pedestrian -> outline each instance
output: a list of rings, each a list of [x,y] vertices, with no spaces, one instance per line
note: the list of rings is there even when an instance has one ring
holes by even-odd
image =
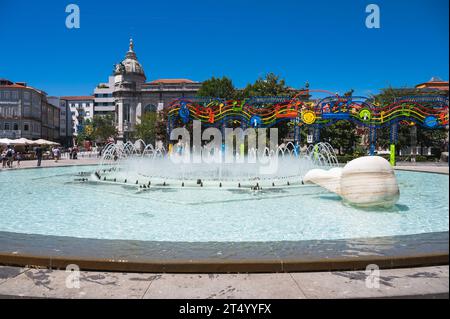
[[[16,155],[17,167],[20,168],[21,161],[22,157],[22,154],[19,152],[17,152]]]
[[[2,150],[0,154],[0,160],[2,164],[2,168],[6,168],[7,160],[6,154],[6,150]]]
[[[78,148],[76,147],[74,147],[72,151],[73,152],[72,155],[72,159],[77,160]]]
[[[42,158],[43,152],[43,151],[40,145],[39,145],[35,148],[35,152],[37,160],[37,166],[40,167],[41,165]]]
[[[59,159],[60,153],[60,152],[59,148],[55,146],[52,150],[53,156],[55,163],[57,163]]]
[[[7,162],[7,164],[8,168],[12,168],[14,160],[14,156],[15,152],[13,147],[12,146],[8,146],[6,154]]]

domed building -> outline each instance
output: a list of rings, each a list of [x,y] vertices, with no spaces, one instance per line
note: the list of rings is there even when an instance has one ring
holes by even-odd
[[[140,122],[140,117],[144,112],[159,111],[166,107],[175,99],[183,97],[187,98],[195,96],[202,83],[186,79],[159,79],[148,82],[143,67],[138,60],[134,48],[134,42],[130,38],[129,49],[123,61],[115,65],[113,71],[114,85],[110,88],[114,99],[115,111],[115,115],[118,132],[118,139],[126,141],[130,133],[133,132],[135,125]],[[99,101],[95,107],[100,109],[102,106]],[[96,98],[102,99],[96,95]]]
[[[137,57],[134,51],[134,44],[132,39],[130,39],[129,49],[124,60],[115,66],[115,68],[114,75],[127,74],[134,74],[140,76],[141,76],[145,79],[145,75],[142,67],[139,62],[138,63]]]

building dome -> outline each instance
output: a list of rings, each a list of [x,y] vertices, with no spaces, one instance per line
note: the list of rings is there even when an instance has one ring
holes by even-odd
[[[115,66],[114,73],[114,75],[125,74],[134,74],[141,75],[145,78],[145,74],[143,68],[139,62],[138,61],[136,55],[134,51],[134,44],[132,39],[130,39],[129,49],[124,60]]]

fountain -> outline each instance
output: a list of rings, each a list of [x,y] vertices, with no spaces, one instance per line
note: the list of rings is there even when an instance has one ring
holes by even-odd
[[[308,184],[316,184],[342,197],[345,202],[362,207],[370,207],[374,206],[391,207],[396,204],[399,198],[399,189],[394,172],[388,161],[380,157],[361,157],[340,168],[334,150],[330,144],[321,142],[299,151],[292,142],[272,150],[266,147],[261,151],[257,149],[250,149],[247,155],[243,156],[236,152],[231,162],[225,162],[225,151],[204,146],[197,155],[188,146],[181,154],[177,152],[168,153],[164,148],[156,148],[140,140],[135,143],[117,144],[108,145],[103,154],[100,170],[95,173],[93,179],[105,183],[118,183],[127,184],[131,180],[141,191],[153,188],[198,188],[247,189],[252,191],[297,186]]]
[[[225,150],[205,146],[197,153],[194,148],[185,147],[181,155],[177,152],[168,152],[163,148],[155,148],[152,144],[147,144],[140,140],[134,143],[128,142],[124,144],[108,144],[103,153],[100,168],[92,179],[102,182],[108,183],[112,181],[121,182],[135,181],[140,189],[147,189],[151,184],[151,187],[162,187],[189,188],[210,187],[226,189],[235,188],[244,188],[255,189],[301,185],[305,174],[310,170],[316,168],[328,169],[339,165],[333,148],[327,143],[319,143],[299,151],[291,142],[271,150],[266,146],[263,150],[251,148],[245,156],[238,152],[234,153],[231,161],[225,159]]]

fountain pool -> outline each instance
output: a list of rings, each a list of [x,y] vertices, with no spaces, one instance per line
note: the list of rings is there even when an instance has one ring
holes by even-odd
[[[2,188],[0,195],[0,232],[74,237],[78,238],[134,240],[160,242],[267,242],[346,239],[406,235],[449,231],[449,184],[447,175],[400,171],[396,172],[401,194],[399,202],[390,209],[373,208],[363,209],[345,205],[338,196],[314,185],[292,184],[288,186],[268,188],[255,192],[247,188],[236,188],[204,187],[201,191],[188,187],[157,187],[143,191],[134,184],[89,182],[80,181],[98,169],[98,166],[86,167],[68,167],[6,171],[0,173]]]

